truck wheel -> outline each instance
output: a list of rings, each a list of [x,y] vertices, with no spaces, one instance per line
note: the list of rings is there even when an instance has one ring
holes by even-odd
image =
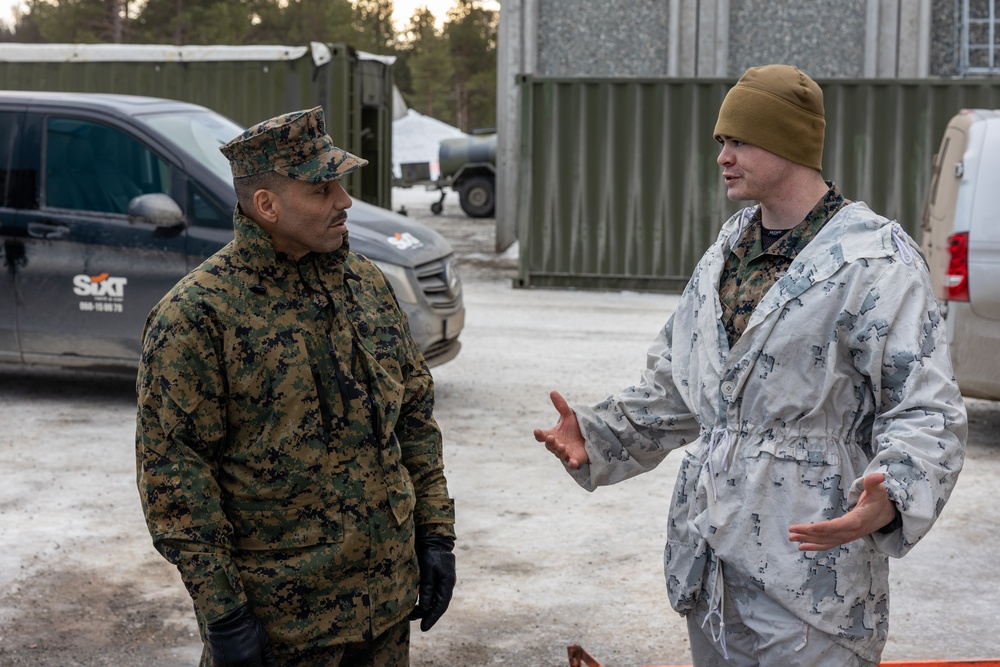
[[[495,188],[493,179],[483,176],[476,176],[464,181],[459,193],[461,209],[470,217],[477,218],[490,217],[494,215],[495,207]]]

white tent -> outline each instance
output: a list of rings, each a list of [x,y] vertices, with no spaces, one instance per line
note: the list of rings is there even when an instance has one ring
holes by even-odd
[[[433,181],[439,177],[438,153],[440,141],[449,138],[467,136],[461,130],[429,116],[423,115],[410,108],[405,115],[393,121],[392,152],[393,172],[396,177],[402,177],[400,164],[413,163],[428,163],[430,167],[430,177]]]

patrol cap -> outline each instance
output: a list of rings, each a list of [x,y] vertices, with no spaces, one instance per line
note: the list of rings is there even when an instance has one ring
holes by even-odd
[[[323,108],[319,106],[312,109],[292,112],[263,121],[251,127],[219,148],[230,162],[234,179],[273,171],[297,180],[315,183],[336,180],[369,163],[365,160],[336,147],[326,131]]]

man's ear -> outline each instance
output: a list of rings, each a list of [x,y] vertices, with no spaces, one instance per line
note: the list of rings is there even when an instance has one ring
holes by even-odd
[[[259,189],[254,192],[253,199],[253,204],[262,222],[273,224],[277,223],[279,205],[275,193],[266,189]]]

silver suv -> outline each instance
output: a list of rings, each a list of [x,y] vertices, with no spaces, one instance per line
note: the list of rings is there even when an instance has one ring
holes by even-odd
[[[244,129],[209,109],[188,103],[122,95],[19,92],[0,92],[0,323],[0,362],[127,370],[138,365],[142,324],[151,307],[184,275],[232,239],[232,213],[236,200],[228,164],[217,148]],[[460,348],[458,338],[465,322],[462,294],[451,245],[435,231],[398,214],[356,200],[350,212],[350,246],[376,263],[388,277],[409,320],[411,332],[431,366],[454,359]]]

